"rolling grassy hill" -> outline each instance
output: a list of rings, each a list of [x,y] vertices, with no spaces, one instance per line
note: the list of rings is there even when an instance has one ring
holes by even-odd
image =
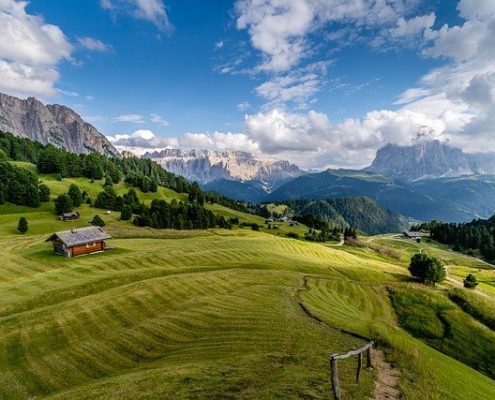
[[[390,299],[389,290],[406,290],[411,287],[405,267],[409,256],[420,249],[436,254],[449,264],[450,280],[438,288],[420,288],[448,302],[448,290],[458,286],[467,271],[475,272],[482,283],[474,295],[493,296],[495,272],[486,265],[433,243],[416,244],[387,236],[366,238],[377,245],[394,249],[399,256],[393,258],[369,248],[324,246],[248,229],[193,231],[158,230],[134,227],[131,223],[118,220],[118,212],[107,215],[99,210],[83,205],[80,220],[66,223],[57,221],[53,212],[53,203],[46,203],[38,210],[8,204],[0,206],[0,247],[2,251],[0,270],[0,399],[42,398],[53,399],[153,399],[157,398],[192,399],[302,399],[329,399],[328,355],[360,347],[364,342],[358,335],[376,340],[390,361],[401,371],[399,387],[405,399],[495,399],[495,381],[458,360],[455,354],[446,355],[429,343],[411,334],[398,317],[400,311]],[[43,242],[51,232],[86,224],[96,212],[104,218],[114,239],[109,242],[112,249],[104,253],[70,259],[53,255],[50,244]],[[339,363],[344,399],[364,399],[372,397],[376,371],[364,371],[361,385],[354,384],[355,359]],[[64,179],[60,182],[49,176],[40,176],[55,196],[66,190],[73,181],[93,197],[102,189],[102,182],[91,183],[83,179]],[[214,204],[208,206],[215,212],[253,222],[260,218],[244,214]],[[156,197],[182,199],[183,195],[161,188],[154,194],[137,193],[147,202]],[[463,329],[478,322],[451,302]],[[15,230],[19,216],[26,216],[30,230],[22,236]],[[121,183],[115,190],[125,192],[128,188]]]

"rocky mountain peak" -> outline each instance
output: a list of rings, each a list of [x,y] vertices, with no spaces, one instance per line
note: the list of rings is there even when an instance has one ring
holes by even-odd
[[[83,120],[80,115],[68,107],[61,105],[45,105],[34,97],[30,97],[24,100],[15,97],[0,93],[0,130],[11,133],[17,136],[32,139],[44,144],[49,143],[75,153],[89,153],[95,151],[110,156],[118,156],[119,152],[97,129]]]
[[[471,154],[465,153],[460,149],[443,142],[436,141],[423,142],[408,146],[401,146],[393,144],[389,144],[379,150],[372,164],[366,171],[375,172],[386,176],[408,181],[445,177],[452,177],[475,174],[495,174],[495,154]]]
[[[257,180],[263,182],[269,187],[279,181],[299,176],[303,173],[297,166],[284,160],[262,160],[249,153],[240,151],[184,150],[171,148],[147,153],[142,157],[153,159],[164,168],[174,173],[204,184],[222,179],[237,181],[246,181]]]

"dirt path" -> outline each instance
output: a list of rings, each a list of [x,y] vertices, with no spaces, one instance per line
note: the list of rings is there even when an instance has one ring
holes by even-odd
[[[374,399],[377,400],[386,400],[390,399],[394,400],[398,400],[402,399],[401,393],[398,389],[398,383],[400,375],[400,371],[394,368],[385,360],[383,351],[379,350],[373,350],[373,359],[374,365],[377,370],[377,377],[375,382]]]

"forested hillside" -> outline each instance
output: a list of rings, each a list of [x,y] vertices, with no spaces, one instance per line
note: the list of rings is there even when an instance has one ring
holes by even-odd
[[[469,223],[457,224],[434,221],[430,223],[420,225],[412,228],[430,230],[432,239],[436,240],[441,243],[447,244],[453,247],[454,251],[460,251],[475,255],[480,256],[490,262],[495,262],[495,215],[488,219],[482,219],[474,220]]]
[[[398,214],[392,212],[382,207],[373,200],[366,197],[357,197],[353,198],[343,198],[320,200],[299,200],[284,202],[291,208],[298,219],[308,224],[308,220],[312,217],[329,223],[332,227],[336,227],[342,230],[348,227],[355,227],[367,234],[373,234],[393,232],[399,232],[405,229],[406,225],[404,219]]]
[[[114,157],[107,157],[98,153],[84,154],[75,154],[55,147],[49,144],[45,146],[37,142],[27,139],[20,139],[8,133],[0,132],[0,202],[7,201],[15,204],[38,207],[42,197],[43,186],[38,184],[38,180],[35,172],[20,168],[6,161],[10,160],[28,162],[36,165],[37,172],[41,174],[56,174],[58,179],[67,178],[78,178],[82,177],[94,180],[106,178],[107,186],[118,183],[122,180],[141,189],[144,193],[155,192],[158,186],[166,187],[180,193],[187,193],[191,201],[195,201],[201,205],[206,201],[213,202],[246,212],[247,210],[243,205],[213,193],[204,193],[196,183],[191,183],[183,178],[166,171],[154,161],[135,157],[124,158]],[[123,204],[109,189],[105,188],[107,193],[101,196],[107,197],[107,204],[100,202],[101,206],[119,211]]]

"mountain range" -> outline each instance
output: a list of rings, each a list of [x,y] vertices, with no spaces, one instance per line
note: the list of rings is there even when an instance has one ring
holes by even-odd
[[[110,156],[118,156],[119,152],[104,135],[91,125],[87,123],[74,111],[67,107],[60,105],[46,105],[34,98],[21,99],[0,93],[0,130],[12,133],[19,137],[32,139],[44,144],[52,144],[76,153],[85,153],[98,152]]]
[[[295,165],[283,160],[262,160],[249,153],[240,151],[223,151],[197,150],[183,151],[179,149],[163,149],[165,150],[146,153],[143,157],[152,159],[174,174],[180,175],[190,180],[199,182],[211,191],[223,185],[228,185],[232,190],[236,183],[239,188],[244,187],[255,192],[255,197],[268,193],[285,182],[305,173]],[[247,198],[241,193],[242,200]]]
[[[316,173],[307,173],[288,161],[262,159],[248,153],[239,151],[223,151],[166,149],[148,153],[144,157],[153,159],[169,171],[200,183],[204,189],[214,191],[237,200],[256,202],[295,200],[299,199],[316,200],[363,196],[374,200],[382,207],[410,218],[423,221],[435,219],[457,222],[489,217],[495,212],[495,154],[467,154],[460,149],[439,141],[430,141],[407,146],[387,145],[378,151],[375,159],[369,167],[362,170],[329,170]],[[0,93],[0,130],[12,133],[17,136],[32,139],[45,144],[49,143],[76,153],[89,153],[94,151],[110,156],[121,156],[117,150],[102,133],[82,119],[76,112],[62,105],[45,105],[35,98],[21,99]]]

